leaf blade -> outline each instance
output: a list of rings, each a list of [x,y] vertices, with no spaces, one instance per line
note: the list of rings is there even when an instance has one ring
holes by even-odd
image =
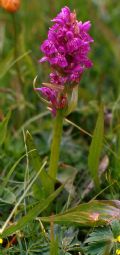
[[[92,140],[89,151],[88,160],[88,164],[90,171],[92,177],[95,184],[96,188],[99,188],[100,184],[99,181],[99,177],[98,173],[100,157],[102,149],[103,144],[104,132],[104,115],[103,106],[101,106],[98,117],[96,124],[96,126],[94,131]]]
[[[7,132],[7,128],[8,124],[11,114],[11,112],[9,111],[6,116],[0,124],[0,144],[1,146],[4,142],[6,137]]]
[[[37,181],[36,182],[33,187],[34,193],[35,196],[37,196],[36,198],[40,199],[45,198],[50,194],[49,191],[49,182],[51,185],[52,180],[49,176],[45,170],[44,168],[43,170],[40,174]],[[31,165],[36,173],[37,172],[38,172],[42,164],[42,161],[36,148],[32,137],[30,133],[27,130],[26,135],[26,144],[29,152],[30,151],[32,152],[29,154],[29,158]]]
[[[65,212],[65,213],[54,215],[54,222],[58,224],[77,224],[81,226],[85,226],[94,227],[106,225],[111,221],[115,219],[120,219],[120,202],[116,200],[111,201],[103,200],[101,201],[95,200],[92,201],[87,203],[81,204],[78,206]],[[41,217],[41,221],[47,222],[51,222],[51,217]]]

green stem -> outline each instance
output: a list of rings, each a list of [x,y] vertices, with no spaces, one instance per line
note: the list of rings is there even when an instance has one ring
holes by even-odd
[[[17,29],[17,24],[18,26],[15,13],[13,13],[12,16],[13,25],[14,35],[14,56],[15,60],[19,57],[18,50],[18,45],[19,41]],[[22,77],[21,79],[21,74],[20,67],[18,62],[16,62],[16,66],[15,64],[17,74],[18,76],[19,81],[21,85],[25,85],[23,83]]]
[[[59,110],[57,113],[54,124],[53,137],[51,148],[50,163],[49,169],[48,173],[51,178],[55,180],[57,175],[58,165],[60,149],[60,145],[62,133],[63,123],[63,112]],[[51,187],[51,191],[55,190],[54,189],[54,183]]]

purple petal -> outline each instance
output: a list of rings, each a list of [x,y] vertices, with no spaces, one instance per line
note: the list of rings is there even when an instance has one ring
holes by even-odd
[[[43,57],[37,62],[41,63],[47,61],[48,61],[48,57],[44,56],[46,57]]]
[[[58,85],[62,84],[63,85],[69,82],[78,82],[81,78],[82,74],[86,68],[92,68],[92,61],[88,59],[88,55],[91,49],[91,44],[94,40],[88,33],[91,26],[90,20],[83,23],[78,21],[76,17],[76,12],[71,12],[69,8],[65,6],[60,12],[53,20],[55,22],[49,30],[48,35],[48,39],[45,40],[41,46],[41,49],[45,56],[39,61],[41,62],[48,61],[53,71],[50,75],[50,79],[51,83]],[[50,92],[44,90],[44,94],[48,97],[51,102],[52,100],[50,97]]]
[[[49,56],[50,55],[57,52],[57,51],[52,41],[46,40],[45,40],[41,46],[41,51],[47,55]]]
[[[91,22],[89,21],[87,21],[83,23],[80,28],[85,31],[88,32],[91,27]]]

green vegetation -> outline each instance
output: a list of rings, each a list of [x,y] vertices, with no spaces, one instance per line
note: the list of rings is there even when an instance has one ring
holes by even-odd
[[[9,255],[13,254],[28,255],[109,255],[120,254],[120,125],[120,37],[120,24],[119,20],[120,2],[116,0],[70,0],[66,2],[62,0],[57,1],[53,0],[23,0],[20,9],[15,13],[10,13],[0,7],[0,137],[0,255]],[[78,19],[83,21],[90,20],[92,24],[90,33],[94,40],[90,56],[94,64],[92,68],[88,70],[83,74],[79,87],[77,107],[76,100],[77,91],[74,91],[73,98],[68,110],[69,115],[60,121],[64,124],[59,159],[59,149],[56,144],[61,141],[54,142],[52,151],[56,151],[57,158],[52,154],[50,162],[52,136],[54,123],[54,119],[37,92],[33,88],[35,84],[40,87],[43,82],[49,82],[49,64],[40,65],[38,61],[42,55],[39,49],[40,45],[47,36],[48,29],[51,25],[51,19],[67,4],[72,10],[76,10]],[[61,133],[61,125],[54,124],[59,128]],[[56,169],[56,174],[52,167]]]

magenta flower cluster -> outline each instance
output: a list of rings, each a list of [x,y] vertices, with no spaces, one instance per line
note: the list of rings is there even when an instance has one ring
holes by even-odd
[[[41,51],[45,54],[39,62],[43,62],[45,61],[49,62],[53,72],[50,73],[50,82],[55,85],[60,85],[64,86],[68,84],[73,86],[79,83],[82,75],[85,69],[92,67],[92,61],[88,58],[88,54],[90,51],[90,45],[93,41],[92,37],[90,36],[88,32],[91,26],[90,20],[84,23],[80,22],[76,19],[76,13],[70,11],[69,7],[64,7],[61,11],[57,16],[57,17],[52,20],[54,24],[49,30],[48,35],[48,39],[45,40],[41,46]],[[51,102],[53,106],[58,105],[58,109],[65,104],[58,103],[58,96],[59,92],[50,88],[44,87],[40,89],[44,96]],[[61,101],[61,96],[60,99]]]

